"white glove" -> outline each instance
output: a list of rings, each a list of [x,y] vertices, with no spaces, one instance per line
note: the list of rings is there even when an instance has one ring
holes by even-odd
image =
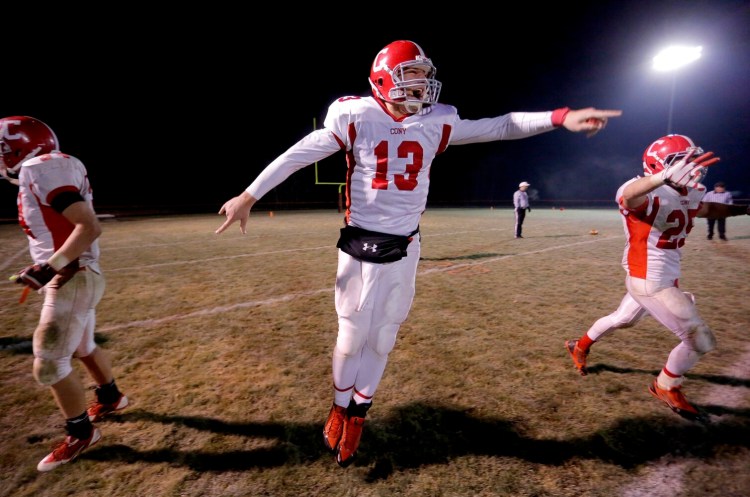
[[[691,159],[696,150],[689,152],[686,156],[677,162],[669,166],[655,176],[655,181],[675,187],[686,187],[705,191],[706,187],[700,183],[707,172],[707,168],[720,160],[718,157],[714,157],[714,152],[707,152],[692,160]]]

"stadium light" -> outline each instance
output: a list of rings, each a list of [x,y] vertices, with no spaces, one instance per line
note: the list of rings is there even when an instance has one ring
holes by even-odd
[[[668,119],[667,134],[671,134],[672,130],[672,122],[676,84],[676,71],[681,68],[701,58],[702,46],[693,47],[677,46],[670,46],[660,51],[653,59],[653,69],[658,72],[672,72],[672,81]]]

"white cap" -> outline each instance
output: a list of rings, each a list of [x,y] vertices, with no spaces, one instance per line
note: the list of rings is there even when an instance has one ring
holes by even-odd
[[[519,184],[519,187],[526,187],[530,186],[530,183],[524,181]]]

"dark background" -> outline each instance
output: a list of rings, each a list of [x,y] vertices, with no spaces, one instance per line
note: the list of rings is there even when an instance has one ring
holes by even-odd
[[[750,169],[746,161],[750,126],[750,1],[588,2],[550,6],[529,2],[520,5],[456,3],[450,10],[431,4],[368,4],[362,13],[341,12],[333,3],[301,9],[288,5],[263,7],[271,12],[255,14],[249,4],[229,7],[221,3],[153,12],[147,3],[59,10],[40,9],[44,22],[5,11],[2,50],[0,116],[27,114],[43,120],[56,131],[63,151],[82,159],[89,171],[98,212],[154,209],[176,212],[217,212],[223,202],[242,191],[270,161],[323,121],[328,105],[339,96],[369,94],[368,76],[371,62],[379,49],[398,38],[419,42],[438,68],[436,77],[444,83],[440,101],[457,107],[462,118],[475,119],[519,111],[542,111],[564,106],[622,109],[624,113],[593,139],[561,130],[522,140],[449,147],[433,164],[429,205],[509,205],[519,182],[528,181],[537,204],[573,201],[613,207],[616,187],[641,171],[641,153],[652,141],[666,134],[673,77],[675,84],[672,132],[685,134],[722,158],[704,181],[709,186],[722,179],[737,198],[750,198]],[[299,171],[261,200],[257,208],[336,206],[337,186],[315,185],[315,166]],[[703,45],[703,58],[675,73],[656,73],[650,68],[653,55],[668,44]],[[318,164],[318,180],[336,183],[344,181],[345,159],[339,152]],[[0,181],[0,218],[15,216],[15,187]]]

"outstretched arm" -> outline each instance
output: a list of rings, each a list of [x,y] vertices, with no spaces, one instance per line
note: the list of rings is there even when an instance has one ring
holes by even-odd
[[[591,107],[579,110],[571,110],[566,107],[552,111],[538,112],[513,112],[492,118],[486,118],[474,120],[460,119],[456,122],[450,138],[450,145],[457,145],[486,142],[500,140],[513,140],[526,138],[555,130],[562,127],[574,132],[586,131],[588,136],[592,136],[605,127],[609,118],[622,115],[622,110],[602,110]]]
[[[714,202],[703,202],[696,215],[697,217],[706,218],[714,218],[712,219],[731,217],[742,215],[750,215],[750,205],[726,204]]]

